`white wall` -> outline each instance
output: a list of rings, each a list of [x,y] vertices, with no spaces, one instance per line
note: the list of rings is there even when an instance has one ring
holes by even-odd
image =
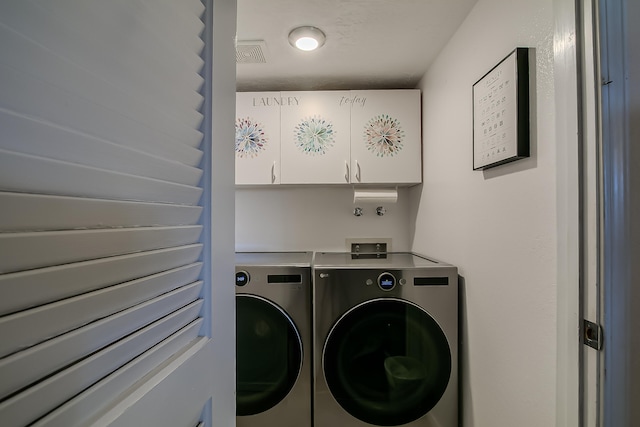
[[[375,212],[376,205],[362,205],[365,214],[360,217],[353,216],[353,189],[349,187],[324,187],[307,186],[301,187],[261,188],[256,189],[242,188],[236,190],[236,251],[346,251],[346,238],[391,238],[391,250],[398,251],[409,250],[410,244],[409,189],[403,188],[398,189],[398,200],[396,204],[384,205],[387,210],[384,216],[377,216]]]
[[[462,359],[461,363],[463,422],[464,427],[535,427],[555,425],[556,333],[556,175],[553,66],[553,21],[552,0],[480,0],[422,79],[424,184],[411,190],[412,212],[416,222],[411,249],[457,265],[462,279]],[[536,98],[532,126],[532,154],[530,158],[482,172],[472,170],[472,85],[516,47],[535,47]]]

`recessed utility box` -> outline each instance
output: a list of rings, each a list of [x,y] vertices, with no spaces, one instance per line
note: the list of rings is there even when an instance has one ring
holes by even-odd
[[[352,255],[352,259],[365,259],[386,258],[391,246],[391,239],[372,238],[370,239],[356,238],[354,239],[347,239],[347,249]]]

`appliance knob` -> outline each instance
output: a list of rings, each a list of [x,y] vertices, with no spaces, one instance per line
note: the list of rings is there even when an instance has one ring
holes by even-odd
[[[384,272],[378,276],[377,283],[378,281],[378,286],[384,291],[390,291],[394,288],[396,284],[396,279],[394,275],[388,272]]]
[[[249,283],[250,279],[250,276],[248,272],[244,271],[239,271],[237,272],[236,273],[236,286],[244,286]]]

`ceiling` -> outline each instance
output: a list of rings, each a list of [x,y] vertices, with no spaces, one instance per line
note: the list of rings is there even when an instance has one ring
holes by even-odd
[[[256,41],[264,41],[258,52],[263,51],[266,63],[242,63],[244,59],[254,60],[252,56],[241,59],[237,65],[237,91],[366,89],[414,88],[431,63],[465,18],[477,0],[237,0],[238,13],[237,34],[239,49],[248,44],[260,46]],[[288,34],[293,28],[304,25],[315,26],[323,30],[327,37],[325,45],[313,52],[298,51],[288,44]]]

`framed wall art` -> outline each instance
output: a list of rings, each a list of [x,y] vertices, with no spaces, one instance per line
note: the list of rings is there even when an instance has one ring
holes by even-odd
[[[530,48],[519,48],[513,51],[473,85],[473,170],[483,170],[530,156],[530,94],[529,63]]]

